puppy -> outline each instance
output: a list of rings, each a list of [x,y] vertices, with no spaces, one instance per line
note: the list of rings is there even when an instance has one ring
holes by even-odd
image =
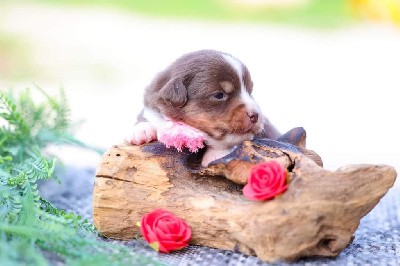
[[[155,77],[151,84],[146,88],[144,98],[144,108],[138,117],[138,122],[134,127],[132,137],[128,140],[131,144],[136,145],[150,142],[157,139],[157,131],[169,120],[182,122],[199,130],[206,135],[206,151],[203,157],[202,166],[206,166],[212,161],[228,154],[237,145],[246,140],[252,140],[255,136],[276,139],[281,135],[263,114],[251,95],[253,88],[253,83],[247,67],[238,59],[227,53],[211,50],[202,50],[183,55]]]

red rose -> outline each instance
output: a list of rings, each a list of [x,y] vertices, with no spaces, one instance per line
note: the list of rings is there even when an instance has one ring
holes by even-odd
[[[283,193],[287,188],[287,183],[286,179],[287,175],[287,170],[279,163],[275,161],[269,161],[252,166],[250,176],[247,183],[242,190],[245,197],[250,200],[267,200],[272,198],[279,194]]]
[[[192,232],[190,228],[187,223],[170,212],[162,209],[156,209],[151,212],[143,216],[141,220],[140,227],[141,232],[146,241],[149,243],[152,248],[159,252],[168,253],[169,251],[181,249],[187,246],[191,237]]]

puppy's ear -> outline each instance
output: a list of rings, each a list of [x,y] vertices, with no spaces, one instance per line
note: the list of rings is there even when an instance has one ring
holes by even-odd
[[[172,79],[165,84],[161,89],[159,93],[160,98],[162,99],[168,104],[174,107],[182,107],[186,104],[187,100],[187,89],[183,82],[184,81],[180,78],[174,78],[176,79]]]

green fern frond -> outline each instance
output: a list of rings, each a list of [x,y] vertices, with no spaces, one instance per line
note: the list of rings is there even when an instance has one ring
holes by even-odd
[[[47,265],[48,263],[43,254],[48,253],[57,257],[57,262],[65,263],[71,265],[89,265],[93,263],[97,265],[119,265],[146,264],[159,265],[154,260],[132,253],[127,247],[99,241],[95,228],[89,221],[78,215],[58,209],[40,195],[37,181],[55,179],[54,171],[57,159],[45,157],[40,150],[50,144],[70,144],[88,147],[72,136],[70,114],[65,95],[62,91],[59,97],[52,97],[39,88],[46,101],[39,104],[34,102],[30,90],[23,91],[18,97],[11,92],[7,94],[0,91],[0,260],[0,265]]]
[[[25,136],[30,134],[30,129],[29,127],[23,118],[20,112],[17,111],[17,107],[15,103],[8,97],[3,93],[0,90],[0,118],[4,119],[5,125],[3,125],[3,130],[6,130],[15,134],[21,135],[25,135]]]
[[[67,103],[67,99],[64,91],[62,88],[60,91],[58,98],[54,96],[51,96],[44,91],[43,89],[38,86],[36,86],[39,91],[45,96],[55,115],[54,119],[53,128],[61,132],[66,131],[68,132],[71,128],[72,125],[71,125],[69,117],[70,117],[70,110]]]
[[[68,213],[63,210],[61,210],[57,208],[49,202],[46,200],[40,197],[39,201],[40,201],[41,205],[40,208],[48,215],[43,215],[43,218],[58,222],[67,224],[72,225],[76,228],[80,229],[84,229],[85,231],[94,233],[97,232],[92,224],[86,219],[82,219],[82,217],[73,213]]]
[[[48,159],[43,156],[40,152],[39,150],[35,149],[31,151],[26,152],[31,156],[32,159],[24,163],[29,167],[25,170],[31,183],[35,183],[38,180],[47,180],[51,178],[54,172],[55,167],[56,163],[56,159],[54,158]]]

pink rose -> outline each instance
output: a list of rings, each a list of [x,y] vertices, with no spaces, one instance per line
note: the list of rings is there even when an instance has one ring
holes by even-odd
[[[169,251],[181,249],[187,246],[191,237],[192,232],[190,227],[186,224],[187,223],[170,212],[166,210],[160,209],[156,209],[151,212],[143,216],[141,220],[140,227],[141,232],[144,238],[150,245],[154,249],[159,252],[168,253]]]
[[[286,179],[287,175],[287,170],[279,163],[275,161],[270,161],[255,165],[251,169],[250,177],[248,179],[248,183],[244,186],[243,190],[243,194],[247,199],[252,200],[266,200],[271,199],[276,196],[284,192],[288,188]]]

